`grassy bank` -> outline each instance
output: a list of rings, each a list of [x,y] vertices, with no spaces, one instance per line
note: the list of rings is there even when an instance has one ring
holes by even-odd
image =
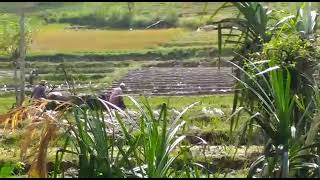
[[[67,78],[73,82],[77,85],[91,82],[96,84],[95,85],[94,89],[106,89],[112,82],[121,78],[129,72],[129,71],[141,68],[141,67],[150,65],[155,61],[122,61],[114,62],[116,61],[100,62],[89,62],[85,61],[73,62],[49,62],[27,62],[27,67],[26,84],[29,85],[29,73],[32,69],[36,69],[39,74],[34,80],[35,85],[39,80],[44,79],[48,81],[48,83],[58,85],[66,82],[66,78],[63,69],[67,72]],[[5,85],[13,85],[14,81],[12,76],[7,75],[6,77],[0,77],[0,86]],[[10,71],[11,63],[5,61],[0,68],[0,71]]]
[[[67,53],[50,53],[46,54],[42,53],[33,53],[29,54],[26,58],[27,61],[48,61],[52,62],[75,61],[118,61],[133,60],[137,61],[160,60],[184,60],[194,58],[206,58],[211,59],[217,57],[218,49],[214,47],[209,45],[210,46],[200,46],[178,47],[161,48],[146,50],[132,51],[110,52],[89,52]],[[228,56],[232,55],[232,49],[225,49],[222,56]],[[11,60],[7,57],[1,57],[0,60],[3,62],[8,62]]]

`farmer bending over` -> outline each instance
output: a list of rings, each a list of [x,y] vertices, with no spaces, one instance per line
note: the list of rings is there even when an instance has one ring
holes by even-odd
[[[111,103],[123,110],[126,108],[122,95],[123,95],[123,90],[125,89],[125,85],[126,84],[122,83],[121,82],[120,87],[114,88],[110,96],[109,101]]]
[[[46,87],[47,82],[45,80],[41,80],[38,86],[35,87],[32,93],[31,97],[32,99],[36,99],[47,98],[45,93]]]

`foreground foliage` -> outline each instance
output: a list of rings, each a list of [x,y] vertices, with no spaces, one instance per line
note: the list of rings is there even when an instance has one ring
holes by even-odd
[[[251,134],[255,128],[265,132],[265,147],[264,154],[255,161],[251,166],[248,177],[319,177],[319,160],[318,151],[319,147],[318,134],[319,130],[318,123],[318,98],[319,90],[316,81],[313,76],[319,56],[319,51],[315,43],[315,36],[317,13],[311,10],[311,5],[299,8],[296,16],[292,15],[284,17],[279,21],[272,22],[272,12],[268,11],[259,3],[233,3],[239,10],[244,19],[223,20],[217,23],[234,22],[237,26],[242,25],[243,31],[237,43],[243,42],[234,60],[238,61],[231,62],[237,69],[235,77],[239,82],[235,96],[231,133],[237,127],[238,112],[244,111],[251,116],[243,128],[244,132]],[[246,39],[241,39],[243,34]],[[221,8],[226,8],[226,4]]]

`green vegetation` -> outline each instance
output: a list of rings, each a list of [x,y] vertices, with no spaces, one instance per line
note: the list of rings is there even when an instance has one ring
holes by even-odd
[[[204,107],[208,107],[208,105],[216,107],[221,107],[225,109],[229,109],[232,101],[232,96],[207,96],[199,97],[195,96],[190,98],[186,97],[172,97],[169,99],[166,97],[157,97],[149,98],[150,104],[152,103],[152,108],[155,109],[159,110],[159,106],[161,110],[161,105],[165,102],[169,101],[170,108],[169,106],[166,112],[172,114],[171,110],[174,108],[181,112],[185,106],[186,103],[190,103],[192,102],[199,101],[199,104],[195,105],[195,106],[189,110],[193,110],[190,113],[198,111]],[[126,103],[128,104],[128,108],[133,111],[138,110],[136,106],[133,102],[128,99],[126,99]],[[190,126],[190,119],[186,118],[189,116],[185,114],[183,119],[187,122],[187,126]],[[14,147],[16,145],[15,144],[20,142],[19,140],[15,140],[13,144],[11,143]],[[48,158],[54,160],[54,154],[51,154]],[[145,100],[140,98],[139,103],[143,103],[141,102]],[[67,156],[70,158],[74,158],[76,156]],[[222,127],[225,125],[221,124],[218,126]],[[178,102],[176,103],[170,103],[171,101],[174,102]],[[72,119],[69,123],[73,123]],[[218,128],[216,127],[212,127],[212,129]],[[223,120],[219,122],[223,123]],[[63,147],[63,143],[59,143],[62,145]],[[117,151],[113,152],[117,153]],[[18,159],[14,160],[17,161]],[[169,117],[169,115],[166,116]],[[227,130],[224,131],[227,132]]]
[[[129,12],[127,3],[114,3],[110,2],[108,3],[89,2],[85,3],[79,3],[72,8],[77,8],[77,11],[71,11],[64,6],[61,8],[58,7],[55,9],[44,11],[36,13],[48,23],[67,23],[79,25],[98,27],[123,28],[129,28],[130,24],[131,24],[133,28],[145,28],[159,20],[163,20],[165,27],[173,27],[177,25],[180,17],[191,16],[200,16],[204,8],[204,3],[178,3],[166,2],[162,3],[156,2],[135,2],[133,6],[133,16],[129,16]],[[210,3],[209,10],[213,10],[222,3]]]
[[[284,2],[275,4],[252,2],[201,3],[189,2],[180,3],[170,2],[104,3],[100,2],[70,3],[41,3],[35,5],[28,15],[32,20],[27,23],[32,31],[33,42],[29,48],[26,67],[28,71],[36,68],[39,74],[35,80],[46,79],[50,84],[59,85],[67,81],[76,86],[76,92],[85,94],[82,101],[73,96],[69,102],[30,101],[27,99],[22,106],[14,108],[15,99],[13,92],[0,92],[0,103],[1,143],[0,150],[0,177],[132,177],[149,178],[250,177],[282,178],[295,177],[310,177],[319,178],[319,134],[320,128],[319,118],[320,96],[318,82],[314,75],[318,72],[320,54],[317,37],[317,16],[311,3],[290,3]],[[216,63],[217,58],[223,57],[223,63],[233,67],[236,82],[234,94],[197,96],[125,96],[126,110],[122,110],[106,101],[95,97],[100,91],[109,88],[113,82],[119,80],[130,71],[153,65],[157,68],[178,60],[181,67],[194,67],[203,62],[210,64]],[[11,87],[15,83],[11,74],[15,65],[11,62],[17,58],[18,29],[16,16],[6,14],[0,16],[4,23],[0,30],[1,61],[0,66],[0,88],[5,84]],[[211,24],[217,25],[217,31],[195,31],[200,25]],[[14,4],[4,3],[0,10],[11,13],[14,9]],[[148,29],[144,28],[160,20],[164,21]],[[57,109],[52,110],[52,103],[58,104]],[[231,61],[225,60],[226,56],[233,56]],[[276,10],[270,12],[265,5]],[[77,84],[90,84],[88,88]],[[299,6],[298,13],[294,11]]]
[[[239,49],[237,59],[240,63],[236,64],[232,63],[239,70],[234,77],[238,80],[240,90],[235,93],[233,109],[234,114],[238,114],[243,109],[249,116],[242,134],[252,134],[253,130],[258,129],[264,132],[266,138],[265,145],[265,152],[252,164],[247,177],[319,177],[319,175],[313,167],[316,163],[317,152],[314,148],[319,148],[315,133],[319,131],[318,126],[310,129],[310,122],[314,123],[318,121],[317,114],[319,89],[317,83],[313,76],[317,62],[313,60],[319,58],[319,50],[315,43],[314,39],[316,30],[315,26],[317,19],[316,12],[311,10],[311,3],[306,4],[299,9],[299,13],[295,16],[285,16],[275,20],[273,25],[269,22],[271,15],[267,11],[260,3],[233,3],[232,5],[238,8],[240,12],[244,15],[244,19],[234,19],[230,21],[238,25],[241,20],[245,20],[251,33],[246,33],[244,39],[240,36],[238,43],[243,42]],[[240,117],[235,117],[232,121],[231,126],[231,130],[238,129],[237,121]],[[227,8],[227,3],[221,8]],[[230,20],[226,20],[221,20],[219,23]],[[304,157],[307,153],[310,157]]]
[[[8,112],[8,110],[12,108],[12,107],[15,102],[15,100],[14,96],[10,96],[6,97],[0,97],[0,103],[1,101],[0,110],[0,114],[2,114]]]
[[[184,109],[187,104],[191,104],[196,102],[200,102],[195,105],[186,112],[183,117],[186,122],[190,122],[190,124],[203,128],[206,128],[208,132],[214,129],[215,131],[224,130],[226,133],[230,128],[225,124],[230,122],[225,122],[228,114],[230,114],[233,100],[233,96],[229,95],[224,95],[216,96],[177,96],[163,97],[159,96],[153,97],[148,97],[148,101],[151,106],[151,108],[155,109],[159,108],[160,104],[166,103],[168,108],[172,110],[180,111],[180,112]],[[133,102],[126,98],[125,101],[129,108],[135,110],[134,107]],[[223,112],[223,115],[219,115],[219,113],[215,112],[208,112],[208,110],[212,110],[215,108]],[[139,97],[139,102],[143,101],[144,97]]]
[[[170,27],[175,26],[180,24],[183,27],[189,27],[182,25],[186,23],[178,23],[181,21],[186,21],[185,18],[190,20],[196,22],[196,19],[201,19],[202,23],[204,24],[206,20],[209,20],[210,13],[215,11],[223,2],[209,2],[207,8],[204,8],[206,3],[200,2],[135,2],[133,6],[133,17],[129,16],[128,4],[125,2],[86,2],[74,4],[63,2],[56,3],[41,3],[37,6],[37,11],[33,14],[39,17],[44,21],[48,23],[66,23],[89,26],[102,27],[106,26],[112,28],[129,28],[130,22],[134,28],[144,28],[161,19]],[[274,9],[295,10],[299,3],[288,3],[282,2],[270,3],[264,3]],[[232,16],[232,13],[236,13],[236,9],[226,10],[224,17],[227,15]],[[192,16],[193,20],[191,20]]]

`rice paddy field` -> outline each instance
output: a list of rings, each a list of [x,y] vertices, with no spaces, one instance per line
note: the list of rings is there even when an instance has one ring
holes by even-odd
[[[141,51],[145,51],[149,49],[159,49],[163,50],[173,48],[207,47],[217,48],[217,31],[207,32],[200,32],[192,31],[180,28],[170,29],[140,30],[97,30],[88,29],[86,30],[70,30],[68,25],[50,25],[41,28],[33,34],[33,40],[29,50],[31,54],[46,54],[69,53],[90,53],[113,52],[125,52],[132,53]],[[62,45],[61,41],[65,41]],[[126,42],[121,40],[126,39]]]
[[[155,48],[164,43],[170,42],[174,39],[177,39],[186,34],[182,29],[174,29],[152,30],[136,30],[132,31],[124,30],[78,30],[80,31],[58,28],[54,27],[47,27],[43,30],[39,30],[33,37],[33,42],[30,48],[31,53],[62,53],[69,52],[67,53],[84,52],[97,52],[120,51],[128,51],[143,50],[153,48]],[[62,40],[65,43],[61,43]]]

